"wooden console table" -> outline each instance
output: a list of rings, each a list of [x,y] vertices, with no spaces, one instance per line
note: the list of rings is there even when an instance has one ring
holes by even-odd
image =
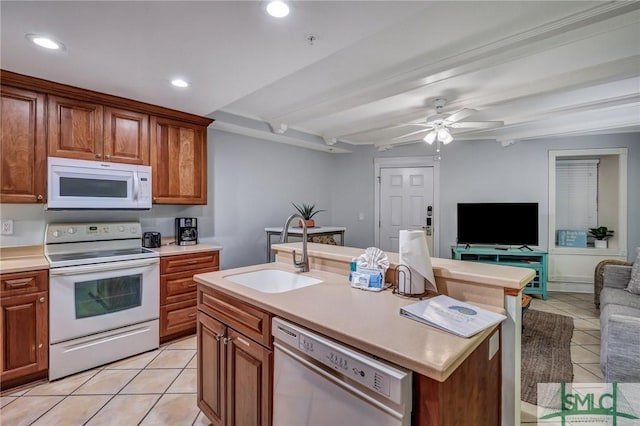
[[[347,228],[343,227],[321,226],[307,229],[307,236],[340,236],[338,244],[344,247],[344,234]],[[272,241],[272,236],[276,235],[280,236],[284,227],[269,227],[265,229],[267,236],[267,262],[272,262],[272,256],[271,249]],[[303,233],[303,228],[297,227],[290,227],[287,234],[290,236],[302,237]]]

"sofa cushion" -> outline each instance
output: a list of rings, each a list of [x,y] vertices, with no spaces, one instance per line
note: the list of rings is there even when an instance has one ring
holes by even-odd
[[[605,374],[605,378],[613,376],[617,377],[618,373],[607,372],[607,367],[612,367],[618,369],[622,372],[629,369],[630,365],[616,365],[617,363],[612,361],[625,354],[631,354],[637,352],[640,347],[640,328],[635,324],[627,328],[622,329],[618,328],[614,333],[611,329],[610,324],[611,316],[616,316],[616,318],[627,317],[636,319],[640,318],[640,308],[610,303],[608,304],[601,304],[602,308],[600,318],[601,340],[601,357],[600,361],[602,370]],[[633,367],[630,373],[635,379],[631,381],[638,381],[638,377],[640,369]],[[631,298],[628,293],[623,292],[627,298]],[[635,360],[640,363],[640,358]],[[616,295],[607,297],[618,297]],[[609,353],[614,350],[616,353]],[[604,296],[604,292],[600,296]],[[611,348],[615,345],[615,349]]]
[[[602,291],[600,296],[601,306],[611,304],[631,307],[633,308],[640,309],[640,296],[631,295],[623,289],[613,288],[609,288],[605,287]]]
[[[640,247],[637,249],[636,258],[633,265],[631,273],[631,278],[628,285],[626,289],[629,292],[640,295]]]

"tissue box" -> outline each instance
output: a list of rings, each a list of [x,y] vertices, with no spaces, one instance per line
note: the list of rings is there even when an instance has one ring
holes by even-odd
[[[350,278],[351,286],[358,288],[374,290],[380,290],[383,288],[384,280],[383,276],[382,271],[375,269],[369,269],[358,267],[357,266],[356,271],[352,271],[350,274]]]
[[[578,247],[583,248],[587,246],[587,232],[579,230],[557,230],[558,238],[558,246],[563,247]]]

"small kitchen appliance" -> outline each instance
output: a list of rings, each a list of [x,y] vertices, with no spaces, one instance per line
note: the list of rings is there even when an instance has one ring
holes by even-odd
[[[50,300],[49,319],[49,379],[53,380],[72,374],[157,348],[159,344],[159,253],[141,247],[142,235],[140,222],[124,222],[112,223],[100,222],[96,223],[68,223],[48,224],[45,235],[45,256],[50,264],[49,277]]]
[[[175,218],[175,234],[176,244],[181,246],[190,245],[196,245],[198,241],[197,218]]]
[[[151,209],[152,205],[151,193],[152,189],[151,166],[133,165],[110,162],[90,161],[65,158],[48,157],[48,197],[47,208],[64,210],[75,209],[106,209],[132,210]]]
[[[143,244],[142,242],[143,247],[148,248],[157,248],[161,246],[161,234],[158,232],[145,232],[143,235]]]

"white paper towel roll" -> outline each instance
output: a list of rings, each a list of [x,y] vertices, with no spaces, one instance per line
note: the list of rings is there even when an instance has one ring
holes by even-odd
[[[400,230],[399,235],[399,263],[406,266],[410,269],[411,275],[410,286],[408,278],[406,281],[399,277],[400,281],[398,284],[400,293],[409,294],[420,294],[425,292],[425,278],[429,290],[437,292],[429,251],[425,235],[423,231]]]

